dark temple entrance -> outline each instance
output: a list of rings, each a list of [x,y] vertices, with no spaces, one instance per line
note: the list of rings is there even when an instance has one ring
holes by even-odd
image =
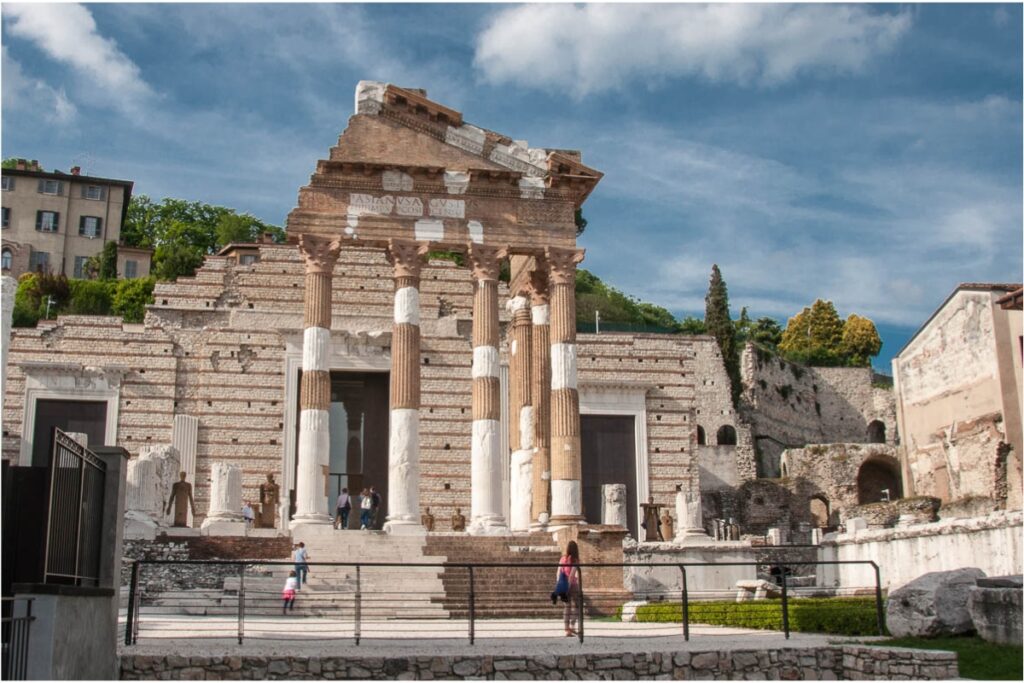
[[[637,511],[635,431],[634,417],[613,415],[581,415],[582,485],[583,513],[588,523],[597,524],[601,523],[603,497],[602,486],[606,484],[625,484],[627,493],[627,525],[632,538],[638,538]]]
[[[85,401],[38,399],[36,404],[31,463],[33,467],[49,467],[54,441],[54,427],[66,432],[76,432],[88,434],[88,447],[104,445],[105,439],[107,403],[103,401]]]
[[[359,529],[359,492],[365,487],[375,486],[382,497],[382,508],[378,517],[378,529],[385,522],[388,505],[389,383],[389,372],[363,372],[331,371],[331,403],[329,411],[331,440],[330,445],[330,464],[327,488],[329,514],[334,515],[337,496],[346,487],[352,497],[353,510],[349,518],[349,528]]]

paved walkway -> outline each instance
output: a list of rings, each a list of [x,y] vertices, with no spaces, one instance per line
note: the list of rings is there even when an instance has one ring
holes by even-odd
[[[245,619],[243,644],[237,643],[238,623],[234,617],[209,617],[178,615],[143,615],[137,645],[120,647],[123,654],[179,654],[191,656],[281,655],[298,656],[387,656],[392,657],[481,654],[564,654],[761,649],[777,647],[814,648],[839,639],[835,636],[792,633],[788,641],[781,632],[697,625],[691,625],[689,642],[683,639],[681,624],[629,623],[589,620],[585,624],[585,642],[565,636],[560,619],[478,619],[475,625],[475,644],[470,645],[468,620],[408,620],[362,623],[360,645],[355,644],[353,624],[323,617],[258,617]]]

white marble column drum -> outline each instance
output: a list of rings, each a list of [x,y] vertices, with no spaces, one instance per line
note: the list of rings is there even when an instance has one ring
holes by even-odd
[[[528,297],[519,294],[509,300],[507,307],[512,317],[509,333],[509,414],[510,418],[509,437],[511,452],[510,493],[510,513],[509,526],[512,531],[528,531],[530,527],[532,502],[533,412],[531,401],[531,319]]]
[[[339,255],[341,240],[305,234],[299,237],[299,248],[306,265],[302,375],[300,390],[300,417],[296,487],[296,513],[291,524],[329,524],[332,520],[325,491],[330,452],[329,414],[330,400],[330,370],[329,366],[332,286],[333,269]]]
[[[581,452],[576,337],[575,288],[576,264],[583,260],[583,251],[574,249],[546,248],[546,256],[549,266],[551,313],[551,508],[551,524],[556,527],[582,523]]]
[[[420,367],[419,286],[423,259],[428,250],[428,245],[412,241],[391,239],[386,254],[394,269],[394,320],[391,351],[389,464],[388,517],[383,530],[393,534],[421,534],[426,532],[420,523],[419,496],[419,441]]]
[[[529,290],[531,305],[531,366],[530,377],[533,426],[532,493],[531,527],[538,530],[546,527],[550,516],[550,398],[551,376],[550,353],[550,310],[548,288],[547,263],[542,257],[538,257],[535,269],[530,273]]]
[[[498,313],[498,280],[500,259],[505,258],[505,249],[474,243],[469,246],[468,255],[473,274],[475,291],[473,304],[472,419],[471,464],[471,517],[468,532],[474,534],[491,534],[506,533],[508,529],[502,510],[502,474],[498,338],[499,334]]]
[[[703,543],[711,540],[703,525],[703,518],[702,503],[699,491],[685,492],[680,490],[676,495],[675,501],[676,515],[676,525],[675,542],[686,544]]]
[[[220,462],[212,464],[209,511],[201,526],[204,535],[226,535],[245,534],[245,524],[241,515],[242,495],[242,473],[239,466],[227,463]]]

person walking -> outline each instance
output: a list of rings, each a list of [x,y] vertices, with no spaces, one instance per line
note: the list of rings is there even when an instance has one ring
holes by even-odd
[[[382,505],[382,497],[373,485],[370,487],[371,507],[371,518],[372,520],[370,528],[375,529],[380,529],[379,520],[380,512]]]
[[[247,531],[253,528],[255,517],[254,511],[249,501],[245,501],[242,507],[242,514],[245,525]]]
[[[566,637],[576,635],[576,627],[581,597],[580,583],[579,550],[576,541],[569,541],[564,555],[560,558],[558,571],[559,575],[565,575],[568,582],[568,600],[565,601],[563,619]]]
[[[305,548],[304,541],[297,544],[294,554],[295,570],[297,581],[296,591],[300,590],[303,583],[308,583],[308,561],[310,556]]]
[[[366,530],[371,522],[372,506],[372,502],[369,490],[364,488],[361,493],[361,502],[360,500],[361,512],[360,518],[361,526],[361,530]]]
[[[334,524],[335,529],[341,528],[343,530],[347,529],[349,516],[352,506],[350,497],[347,488],[343,488],[336,501],[336,516]]]
[[[296,570],[291,570],[286,580],[282,595],[283,605],[282,614],[287,614],[288,610],[293,610],[297,590],[298,582],[296,575]]]

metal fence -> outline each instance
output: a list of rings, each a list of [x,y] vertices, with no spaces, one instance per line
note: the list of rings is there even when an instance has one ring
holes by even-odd
[[[737,589],[703,591],[694,580],[703,572],[735,567],[757,567],[757,562],[705,563],[581,563],[579,593],[566,601],[551,595],[559,565],[555,563],[397,563],[331,562],[309,563],[310,578],[291,605],[285,602],[281,591],[295,564],[287,561],[205,561],[141,560],[133,562],[123,614],[125,645],[136,644],[140,639],[207,638],[238,640],[349,640],[357,644],[369,638],[466,638],[472,645],[478,638],[547,637],[567,632],[584,642],[585,628],[600,633],[619,623],[624,604],[637,599],[650,603],[640,618],[660,627],[659,635],[674,635],[690,640],[692,623],[776,630],[789,637],[791,630],[827,632],[841,621],[847,634],[851,623],[858,625],[860,635],[883,634],[884,620],[879,569],[872,561],[793,562],[784,568],[777,586],[749,600],[738,601]],[[870,565],[874,574],[874,586],[838,589],[790,585],[797,566]],[[672,574],[672,581],[641,590],[624,591],[623,572],[640,568]]]
[[[31,624],[36,619],[32,614],[32,598],[13,598],[3,597],[3,612],[0,643],[2,643],[2,662],[0,668],[3,680],[26,680],[27,676],[28,650]],[[19,603],[24,605],[24,614],[14,614]]]
[[[50,472],[50,504],[45,549],[44,582],[88,586],[98,586],[106,464],[93,453],[58,429],[55,433]]]

